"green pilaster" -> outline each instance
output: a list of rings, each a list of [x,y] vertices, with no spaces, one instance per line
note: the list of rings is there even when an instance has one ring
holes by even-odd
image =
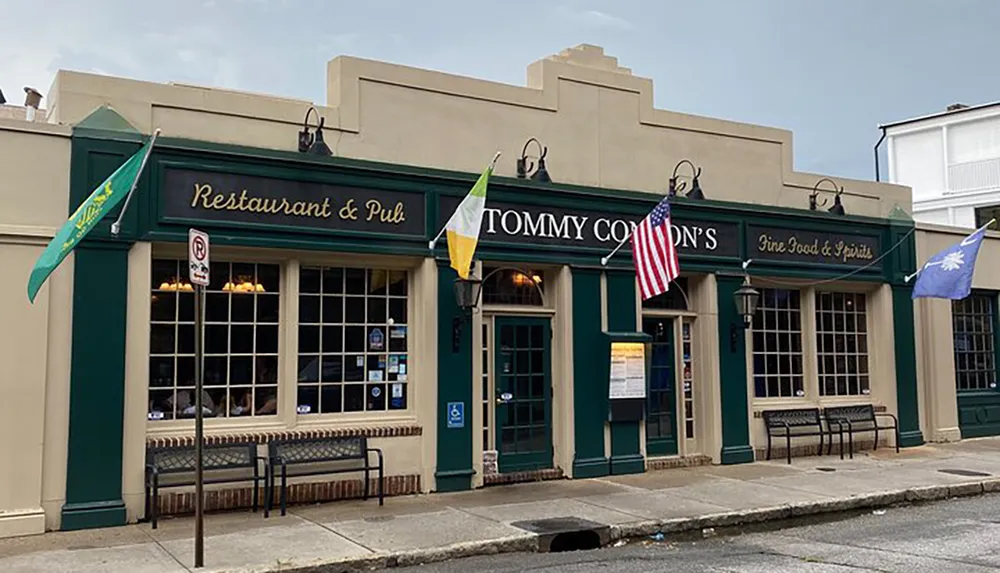
[[[899,424],[901,448],[922,445],[924,441],[919,423],[919,411],[916,369],[915,329],[912,295],[912,287],[908,285],[893,285],[892,289],[897,399],[897,413]]]
[[[61,529],[72,530],[126,524],[126,513],[122,495],[123,422],[125,377],[125,340],[128,275],[128,244],[97,243],[80,246],[75,252],[69,419],[66,502],[62,509]]]
[[[721,389],[722,441],[721,460],[723,464],[747,463],[754,461],[754,454],[749,442],[749,425],[747,395],[747,367],[745,355],[746,333],[743,327],[742,317],[738,313],[734,302],[733,295],[743,282],[743,277],[718,275],[717,279],[720,377]],[[736,325],[736,331],[732,330],[732,325]],[[733,345],[733,334],[737,338]]]
[[[636,332],[636,307],[635,274],[630,271],[608,271],[607,276],[607,302],[608,332]],[[619,474],[640,473],[645,471],[645,462],[640,449],[640,421],[630,422],[617,421],[611,423],[611,474]]]
[[[472,411],[472,324],[467,316],[461,325],[458,350],[454,349],[453,332],[454,320],[462,317],[462,312],[456,303],[453,285],[458,274],[448,266],[448,261],[439,261],[438,278],[438,419],[436,490],[442,492],[459,491],[471,489],[471,478],[474,474],[472,455],[473,448]],[[465,419],[463,428],[448,428],[448,405],[455,402],[463,403]]]
[[[601,326],[601,271],[585,269],[572,269],[572,287],[574,387],[574,436],[575,448],[573,474],[576,479],[609,475],[610,469],[604,446],[604,427],[608,413],[607,381],[601,379],[600,368],[594,368],[595,360],[604,350]]]

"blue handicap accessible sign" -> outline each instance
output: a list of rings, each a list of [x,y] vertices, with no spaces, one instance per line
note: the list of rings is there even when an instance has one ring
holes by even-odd
[[[465,425],[464,410],[464,402],[449,402],[447,405],[447,428],[463,428]]]

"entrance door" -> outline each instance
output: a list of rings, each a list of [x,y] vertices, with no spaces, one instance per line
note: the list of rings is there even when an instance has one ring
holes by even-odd
[[[662,317],[643,317],[643,332],[652,336],[652,356],[646,416],[646,443],[647,455],[676,455],[678,451],[676,417],[676,381],[674,337],[674,319]]]
[[[504,473],[552,468],[550,355],[551,351],[551,326],[548,318],[508,317],[496,317],[494,322],[495,342],[495,367],[494,371],[496,395],[495,438],[497,444],[499,472]]]

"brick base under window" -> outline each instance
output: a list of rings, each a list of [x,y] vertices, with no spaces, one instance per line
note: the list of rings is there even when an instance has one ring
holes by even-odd
[[[287,485],[288,504],[298,504],[328,502],[349,499],[361,499],[363,492],[363,479],[321,482],[296,483]],[[205,491],[205,511],[241,509],[252,507],[252,486]],[[172,492],[168,490],[160,492],[159,501],[160,515],[177,515],[194,513],[194,492]],[[420,493],[420,475],[415,475],[385,476],[385,496],[396,496]],[[373,500],[377,493],[377,480],[372,479],[370,485],[370,493]],[[276,486],[274,507],[278,506],[278,497],[280,489]],[[259,502],[263,506],[264,492],[261,488]]]
[[[704,455],[693,455],[689,456],[660,458],[651,458],[647,460],[647,470],[651,471],[658,470],[673,469],[703,466],[712,464],[712,457]]]
[[[818,456],[819,443],[796,445],[794,437],[791,449],[791,457],[799,457]],[[771,461],[786,459],[786,450],[783,439],[779,445],[777,438],[772,442]],[[855,453],[874,449],[874,437],[859,440],[856,437],[853,444]],[[755,449],[755,456],[757,461],[766,460],[766,447]],[[889,438],[884,438],[880,435],[878,448],[894,448],[890,444]],[[839,439],[835,439],[830,454],[839,458]],[[849,444],[845,435],[844,446],[844,453],[846,457],[849,453]],[[824,440],[823,455],[826,455],[828,445]]]
[[[499,485],[540,481],[546,481],[563,479],[565,477],[562,468],[549,469],[488,475],[484,476],[484,486]]]

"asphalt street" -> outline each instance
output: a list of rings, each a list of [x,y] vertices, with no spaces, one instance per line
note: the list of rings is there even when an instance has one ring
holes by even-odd
[[[512,573],[517,572],[548,573],[647,573],[660,571],[675,573],[715,572],[736,573],[856,573],[861,572],[922,573],[975,573],[1000,571],[1000,495],[993,494],[969,499],[945,501],[933,504],[886,509],[842,520],[763,533],[751,533],[714,537],[691,542],[678,542],[647,540],[600,550],[545,554],[512,554],[468,559],[401,569],[401,573]]]

